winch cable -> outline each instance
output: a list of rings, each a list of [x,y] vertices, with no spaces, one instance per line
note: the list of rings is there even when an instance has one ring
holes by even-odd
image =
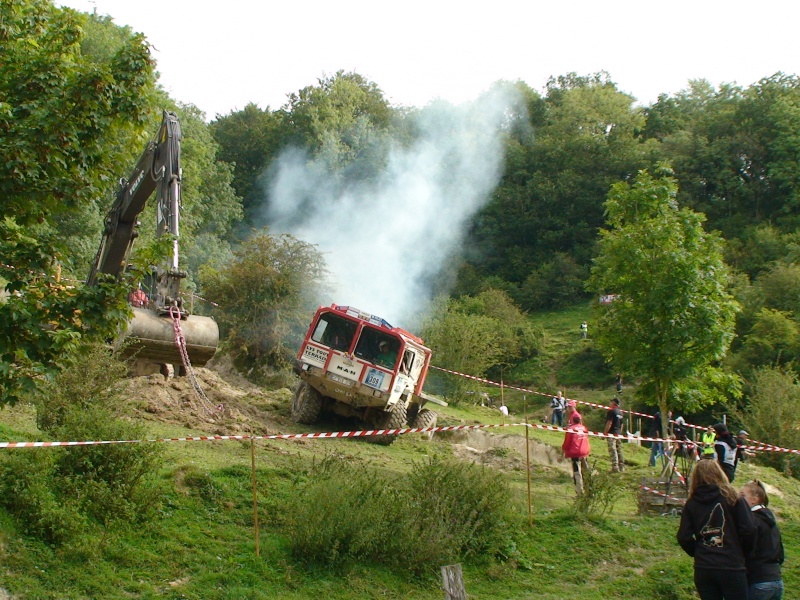
[[[206,395],[199,383],[192,367],[188,354],[185,337],[182,331],[180,310],[176,306],[171,306],[169,314],[173,321],[173,327],[175,335],[175,343],[178,348],[187,377],[190,382],[196,397],[202,407],[212,416],[216,416],[223,409],[223,405],[215,406]]]

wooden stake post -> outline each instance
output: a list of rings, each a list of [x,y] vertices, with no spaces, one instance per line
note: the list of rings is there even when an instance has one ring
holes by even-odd
[[[445,593],[445,600],[467,600],[467,597],[463,581],[462,569],[460,564],[441,566],[443,582],[442,588]]]

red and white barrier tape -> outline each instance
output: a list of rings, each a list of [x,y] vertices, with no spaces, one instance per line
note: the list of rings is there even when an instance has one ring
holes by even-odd
[[[499,387],[547,397],[551,397],[554,395],[520,387],[509,385],[491,380],[431,365],[430,368],[483,383]],[[767,451],[800,454],[800,450],[783,448],[762,442],[751,440],[754,445],[742,447],[746,449],[756,451]],[[608,406],[570,398],[564,398],[568,401],[574,401],[579,404],[607,410],[611,408]],[[653,415],[620,408],[621,412],[651,419],[655,418]],[[674,440],[664,440],[657,438],[640,437],[642,438],[635,438],[644,441],[667,441],[674,442]],[[701,426],[687,423],[683,423],[688,427],[698,429],[707,430],[708,426]]]
[[[640,488],[646,491],[666,498],[667,499],[675,501],[685,505],[686,501],[687,500],[683,499],[674,497],[667,494],[644,485],[641,485]]]
[[[431,365],[430,368],[477,381],[483,383],[507,389],[511,389],[537,395],[549,397],[553,397],[553,394],[544,393],[538,391],[520,387],[508,385],[501,382],[497,382],[490,380]],[[579,404],[609,410],[610,406],[569,398],[563,398],[567,401],[574,401]],[[620,408],[622,412],[653,419],[654,417],[650,415]]]
[[[408,428],[316,433],[282,434],[276,434],[263,436],[249,435],[224,435],[128,440],[78,441],[0,442],[0,449],[79,446],[117,444],[142,443],[205,441],[291,439],[324,439],[362,437],[384,435],[400,435],[412,433],[420,433],[520,426],[525,426],[525,423],[509,423],[507,424],[489,424],[467,425],[420,428]]]
[[[348,438],[388,435],[401,435],[413,433],[424,433],[510,427],[527,427],[563,433],[568,432],[566,428],[543,424],[531,423],[506,423],[502,424],[485,424],[446,426],[422,428],[404,428],[334,432],[301,433],[291,434],[277,434],[260,436],[250,435],[222,435],[132,440],[65,441],[8,442],[0,442],[0,449],[51,447],[65,447],[118,444],[172,442],[241,440],[300,439],[325,439]],[[594,437],[616,439],[631,441],[665,441],[658,438],[643,437],[626,434],[616,434],[588,431],[588,435]],[[771,448],[754,448],[761,451],[777,451]]]

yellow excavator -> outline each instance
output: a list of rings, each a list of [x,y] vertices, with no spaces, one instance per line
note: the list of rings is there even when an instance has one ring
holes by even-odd
[[[209,317],[190,315],[180,294],[180,281],[188,275],[179,269],[179,212],[181,207],[180,124],[175,112],[164,111],[162,121],[155,138],[149,142],[128,179],[122,179],[114,204],[106,217],[102,240],[86,283],[93,286],[101,273],[118,277],[124,272],[134,241],[138,235],[139,217],[152,193],[157,191],[157,235],[172,235],[173,241],[171,258],[155,270],[155,290],[141,301],[132,302],[134,315],[124,334],[123,353],[135,360],[137,374],[160,370],[165,373],[173,366],[175,374],[184,374],[188,365],[203,366],[214,356],[219,342],[218,324]],[[185,352],[175,340],[182,336],[185,340]]]

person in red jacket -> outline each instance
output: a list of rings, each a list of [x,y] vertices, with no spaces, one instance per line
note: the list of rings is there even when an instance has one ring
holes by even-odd
[[[587,458],[590,453],[590,447],[588,435],[588,430],[582,423],[581,415],[576,412],[572,414],[570,423],[566,431],[565,437],[562,447],[565,458],[571,459],[573,471],[573,478],[575,485],[576,493],[580,496],[583,492],[583,473],[588,467],[588,463]]]

